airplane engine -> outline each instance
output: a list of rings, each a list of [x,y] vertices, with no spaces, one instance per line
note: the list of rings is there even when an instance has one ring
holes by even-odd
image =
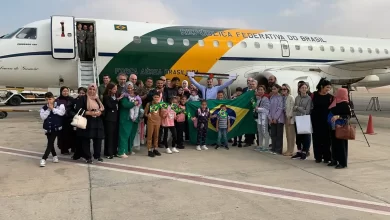
[[[316,90],[316,87],[322,76],[318,73],[314,72],[307,72],[291,70],[264,70],[266,71],[258,72],[253,72],[249,74],[248,73],[248,77],[251,77],[255,79],[259,82],[259,85],[268,85],[268,78],[272,75],[276,76],[277,82],[280,86],[281,85],[285,83],[289,85],[291,88],[292,95],[296,97],[298,90],[297,86],[299,81],[304,81],[309,84],[310,90],[312,92]]]

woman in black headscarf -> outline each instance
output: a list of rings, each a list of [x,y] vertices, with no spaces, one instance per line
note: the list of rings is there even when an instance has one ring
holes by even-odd
[[[69,96],[70,89],[68,87],[64,86],[60,88],[60,96],[58,97],[56,101],[57,105],[63,104],[66,108],[66,112],[64,116],[62,116],[63,121],[62,122],[63,125],[58,137],[58,147],[62,153],[60,154],[69,155],[69,149],[71,149],[73,153],[74,151],[74,144],[72,140],[74,140],[75,135],[74,134],[73,128],[70,123],[72,122],[72,116],[71,112],[73,108],[73,98]]]

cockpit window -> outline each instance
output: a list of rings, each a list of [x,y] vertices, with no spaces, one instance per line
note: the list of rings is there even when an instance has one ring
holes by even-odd
[[[18,29],[12,32],[1,37],[0,39],[11,39],[15,34],[19,32],[22,28],[18,28]]]
[[[37,29],[35,28],[24,28],[16,37],[16,38],[21,39],[37,39]]]

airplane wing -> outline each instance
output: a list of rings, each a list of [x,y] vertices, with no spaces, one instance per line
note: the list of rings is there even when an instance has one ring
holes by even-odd
[[[388,57],[383,57],[385,58],[368,59],[364,60],[348,61],[341,61],[330,63],[329,64],[330,66],[344,70],[355,71],[367,71],[377,69],[386,69],[390,68],[390,58]]]

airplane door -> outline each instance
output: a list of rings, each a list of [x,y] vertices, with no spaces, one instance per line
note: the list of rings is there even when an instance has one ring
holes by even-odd
[[[284,40],[281,40],[280,43],[281,47],[282,57],[290,57],[290,50],[288,41]]]
[[[55,59],[73,59],[76,57],[75,42],[76,37],[75,34],[75,22],[74,17],[68,16],[51,16],[51,23],[52,57]]]

